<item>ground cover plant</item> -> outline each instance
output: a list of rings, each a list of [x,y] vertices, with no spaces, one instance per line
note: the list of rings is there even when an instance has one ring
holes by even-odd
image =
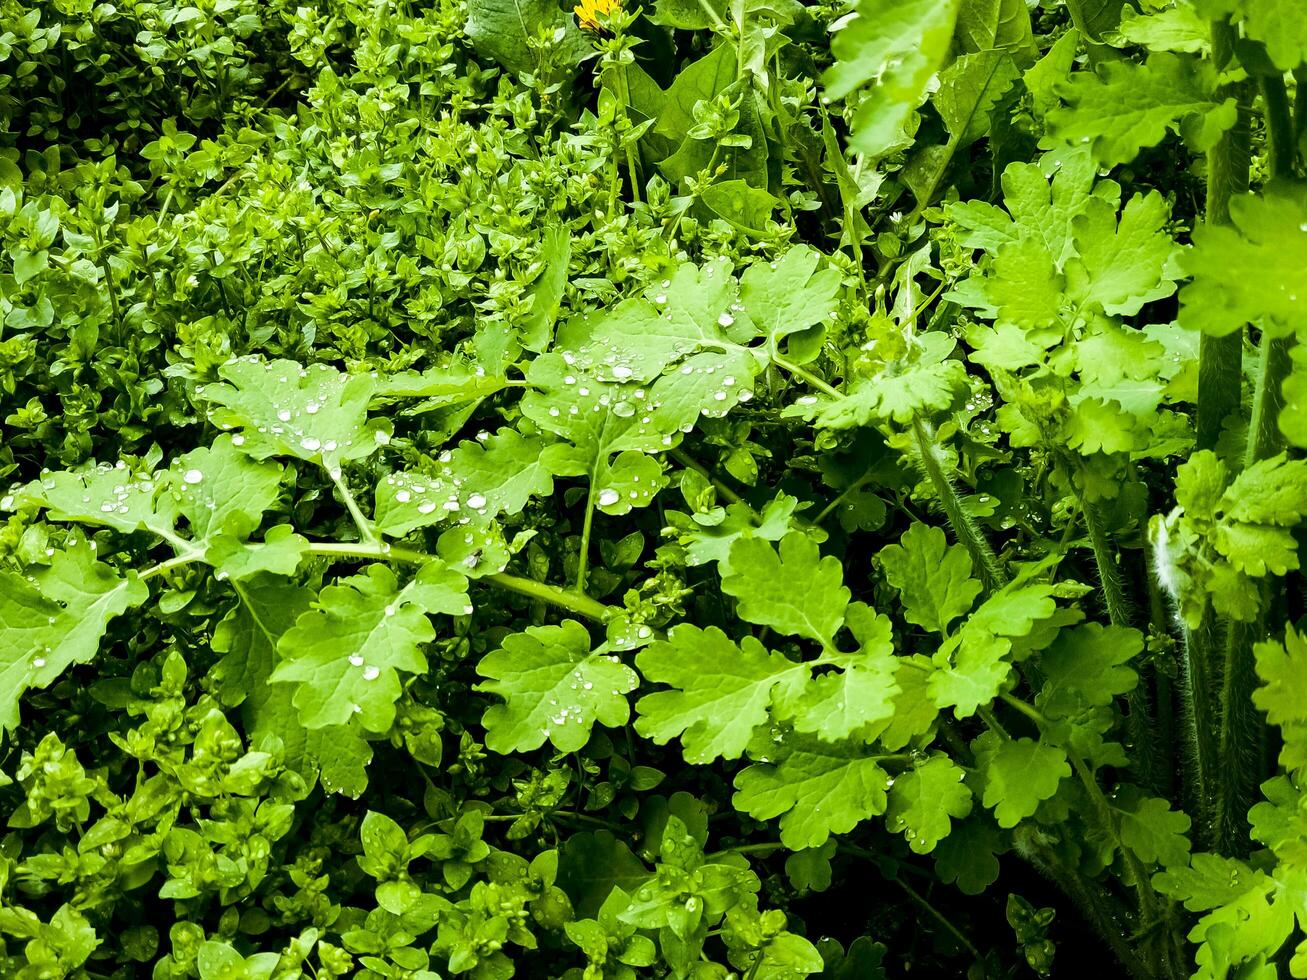
[[[547,0],[195,0],[0,2],[0,536],[0,976],[19,978],[688,978],[1125,976],[1265,979],[1307,976],[1307,657],[1300,561],[1307,504],[1307,187],[1307,17],[1289,0],[654,0],[585,0],[573,11]]]

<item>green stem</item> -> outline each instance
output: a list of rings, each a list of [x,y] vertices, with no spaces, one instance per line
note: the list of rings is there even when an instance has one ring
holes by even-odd
[[[896,876],[890,879],[893,883],[897,885],[911,901],[919,907],[947,931],[976,962],[980,962],[983,958],[979,950],[954,923],[945,916],[931,903],[903,880]]]
[[[1214,839],[1224,854],[1246,855],[1250,848],[1246,819],[1263,772],[1261,748],[1266,740],[1265,724],[1252,702],[1256,681],[1253,644],[1266,635],[1265,618],[1270,596],[1265,584],[1258,591],[1258,612],[1251,620],[1227,623],[1218,708],[1217,763],[1221,777],[1217,784],[1213,808]],[[1260,342],[1260,356],[1244,462],[1245,469],[1275,454],[1282,444],[1277,420],[1283,406],[1282,385],[1291,368],[1292,337],[1272,337],[1264,330]],[[1290,105],[1282,76],[1260,78],[1274,178],[1292,179],[1297,164]]]
[[[1215,696],[1212,672],[1216,664],[1216,637],[1213,616],[1208,612],[1198,627],[1191,629],[1185,626],[1182,633],[1183,657],[1181,665],[1179,702],[1186,749],[1187,763],[1183,771],[1189,804],[1196,813],[1196,844],[1206,851],[1214,846],[1213,797],[1216,759],[1215,730]]]
[[[1196,425],[1197,449],[1211,449],[1216,445],[1226,419],[1240,411],[1242,374],[1242,330],[1223,337],[1201,336],[1200,341],[1197,416]],[[1229,224],[1229,200],[1248,190],[1251,153],[1250,123],[1242,111],[1236,123],[1207,153],[1206,225],[1213,226]],[[1211,23],[1213,62],[1218,69],[1223,68],[1231,59],[1237,38],[1236,31],[1223,19]],[[1219,92],[1215,97],[1241,94],[1242,86],[1233,86],[1227,91]]]
[[[781,356],[777,351],[773,350],[771,359],[774,364],[791,374],[801,379],[814,388],[831,397],[841,399],[845,397],[843,393],[825,381],[798,365]]]
[[[1088,500],[1082,490],[1077,490],[1102,590],[1103,600],[1111,625],[1122,628],[1130,628],[1132,624],[1130,604],[1126,597],[1114,547],[1096,505]],[[1141,671],[1139,681],[1127,696],[1128,707],[1127,724],[1136,768],[1141,781],[1149,787],[1157,788],[1157,776],[1155,732],[1145,683],[1147,675]]]
[[[575,591],[580,594],[584,594],[588,575],[589,553],[595,508],[595,478],[592,472],[586,499],[576,577]]]
[[[994,552],[980,530],[963,508],[949,477],[944,471],[939,452],[934,444],[934,433],[925,422],[918,418],[913,420],[913,429],[923,469],[933,486],[955,535],[969,553],[987,590],[992,593],[1006,585],[1008,578]]]
[[[362,512],[344,480],[342,469],[331,460],[324,459],[324,465],[327,472],[338,492],[360,535],[361,540],[366,544],[376,544],[378,539],[371,522]]]
[[[1264,330],[1261,339],[1257,382],[1254,392],[1244,464],[1245,468],[1274,455],[1282,449],[1283,439],[1277,422],[1284,405],[1282,386],[1292,370],[1291,354],[1295,339],[1292,335],[1287,337],[1272,337]]]
[[[1296,172],[1297,147],[1294,137],[1294,119],[1283,75],[1259,77],[1259,84],[1267,127],[1272,177],[1290,179]]]

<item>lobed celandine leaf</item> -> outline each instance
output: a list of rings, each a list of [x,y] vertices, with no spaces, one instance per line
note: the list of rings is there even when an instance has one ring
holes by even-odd
[[[672,628],[666,641],[656,641],[637,655],[636,663],[646,680],[666,684],[674,690],[647,694],[637,702],[636,732],[662,745],[679,736],[687,762],[702,764],[718,758],[734,759],[743,754],[756,728],[768,722],[768,709],[774,699],[797,699],[810,675],[810,668],[764,648],[754,637],[745,636],[738,646],[716,627],[703,629],[686,623]]]
[[[889,792],[886,819],[888,828],[893,832],[903,833],[911,850],[918,854],[930,853],[942,839],[948,836],[953,826],[952,821],[969,815],[972,808],[972,793],[964,782],[966,773],[943,753],[934,753],[914,764],[913,768],[897,776]]]
[[[466,596],[466,579],[437,560],[424,565],[412,581],[401,588],[388,566],[373,563],[360,573],[323,588],[315,603],[277,643],[281,661],[270,676],[273,683],[297,684],[293,700],[303,726],[311,729],[348,723],[356,713],[365,730],[382,733],[390,727],[401,690],[399,671],[415,674],[425,672],[428,663],[420,648],[436,636],[427,613],[469,614],[472,610]]]
[[[502,754],[537,749],[548,741],[560,752],[576,752],[587,743],[594,723],[617,728],[628,722],[630,711],[626,695],[639,685],[638,675],[613,655],[591,650],[589,633],[578,621],[566,620],[559,626],[532,627],[504,638],[500,648],[481,659],[477,671],[488,679],[477,688],[501,696],[506,703],[490,707],[483,716],[487,747]]]
[[[166,482],[161,473],[132,475],[121,461],[117,465],[104,463],[83,468],[49,473],[23,487],[3,501],[5,509],[26,503],[45,507],[52,519],[107,527],[125,533],[146,529],[162,535],[172,534],[178,515],[178,508],[171,496],[161,493]]]
[[[828,743],[807,735],[786,734],[777,746],[764,731],[759,741],[766,751],[750,753],[769,757],[741,771],[735,778],[734,807],[762,821],[780,817],[780,842],[793,851],[820,846],[833,834],[847,833],[862,821],[885,812],[891,777],[859,741]]]
[[[233,443],[258,460],[280,454],[331,467],[341,462],[366,458],[388,442],[392,429],[388,420],[367,418],[368,405],[376,388],[376,379],[371,374],[345,374],[325,364],[302,365],[289,359],[266,362],[252,356],[227,362],[219,370],[220,382],[203,386],[197,393],[202,400],[221,406],[211,411],[211,420],[222,429],[240,429],[233,436]]]
[[[378,531],[399,538],[423,527],[466,522],[485,527],[502,514],[519,514],[532,496],[546,497],[553,492],[553,475],[541,458],[547,443],[541,438],[521,435],[513,429],[504,428],[482,441],[466,441],[441,455],[433,474],[400,471],[387,476],[377,485],[374,517]]]
[[[314,596],[309,589],[277,577],[265,576],[234,587],[239,600],[214,630],[213,649],[223,655],[214,672],[219,697],[226,706],[240,705],[243,722],[253,745],[272,737],[281,744],[280,762],[310,783],[318,778],[326,792],[341,792],[357,799],[367,787],[366,768],[372,757],[372,748],[359,732],[357,722],[306,729],[293,702],[295,685],[268,682],[278,662],[277,647],[283,635],[291,631],[299,618],[310,611]]]
[[[827,651],[822,662],[840,669],[827,671],[815,677],[793,698],[786,697],[787,692],[778,691],[775,700],[774,716],[791,724],[799,732],[815,734],[825,741],[839,741],[878,722],[885,722],[895,714],[895,698],[900,690],[896,677],[899,664],[895,659],[890,620],[861,602],[848,605],[845,623],[860,647],[853,653]]]
[[[843,584],[843,567],[834,556],[821,557],[817,544],[801,532],[792,532],[780,541],[779,554],[762,538],[742,538],[733,545],[730,552],[731,572],[722,581],[722,590],[737,599],[739,615],[750,622],[771,627],[783,633],[808,638],[827,647],[842,624],[851,593]]]
[[[915,522],[900,538],[900,543],[887,546],[879,552],[878,558],[887,579],[899,592],[906,620],[935,633],[946,634],[953,619],[966,613],[983,590],[982,584],[971,576],[972,560],[962,545],[947,545],[943,529]]]
[[[1069,107],[1048,113],[1050,136],[1071,143],[1091,143],[1097,161],[1107,168],[1132,161],[1142,149],[1159,144],[1169,132],[1178,132],[1194,152],[1206,153],[1237,120],[1236,100],[1218,96],[1216,71],[1210,62],[1167,52],[1153,53],[1145,64],[1111,60],[1094,72],[1078,72],[1057,87]]]
[[[9,571],[0,571],[0,729],[14,730],[19,723],[19,702],[25,690],[49,686],[73,664],[90,662],[98,654],[101,640],[111,620],[144,603],[149,597],[148,587],[131,571],[121,578],[111,567],[96,560],[90,545],[82,541],[55,553],[47,567],[29,572],[33,581]]]
[[[1255,323],[1275,337],[1290,335],[1307,315],[1307,288],[1300,288],[1301,270],[1307,262],[1307,189],[1287,184],[1273,184],[1262,194],[1237,196],[1230,201],[1230,225],[1202,225],[1194,230],[1194,246],[1185,256],[1182,264],[1193,280],[1179,293],[1182,306],[1178,320],[1183,327],[1213,336],[1223,336],[1243,328],[1246,323]]]
[[[983,732],[973,743],[976,761],[984,779],[983,804],[994,811],[995,818],[1001,828],[1011,828],[1035,813],[1040,803],[1052,797],[1063,779],[1071,775],[1072,771],[1065,752],[1060,748],[1027,738],[1006,738],[994,732]]]

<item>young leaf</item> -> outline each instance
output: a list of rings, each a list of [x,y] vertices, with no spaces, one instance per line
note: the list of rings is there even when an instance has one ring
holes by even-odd
[[[972,810],[972,794],[964,782],[965,772],[942,753],[934,753],[895,779],[888,798],[887,825],[891,831],[904,834],[911,850],[919,854],[930,853],[941,840],[948,836],[953,826],[951,820],[966,817]]]
[[[983,590],[982,583],[971,577],[972,561],[961,545],[946,546],[945,534],[941,529],[915,522],[902,536],[899,543],[882,548],[878,556],[888,581],[899,591],[906,620],[933,632],[945,634],[954,619],[966,613]]]
[[[1071,767],[1063,750],[1028,738],[1006,739],[994,732],[985,732],[973,742],[977,764],[984,776],[983,804],[992,809],[1000,827],[1010,828],[1034,814],[1041,802],[1052,797],[1063,779],[1072,775]]]
[[[722,591],[737,598],[739,614],[748,621],[771,627],[784,633],[804,637],[828,646],[843,622],[851,592],[843,584],[843,570],[840,561],[832,556],[821,557],[816,543],[800,532],[792,532],[780,541],[779,555],[766,540],[758,538],[742,538],[733,545],[730,552],[731,572],[722,581]]]
[[[502,754],[534,750],[548,741],[560,752],[575,752],[584,746],[595,723],[617,728],[628,722],[630,711],[626,695],[639,685],[637,674],[611,655],[591,651],[589,634],[581,624],[568,619],[560,626],[531,627],[505,638],[500,648],[480,660],[477,672],[488,679],[477,688],[501,696],[506,704],[490,706],[483,717],[487,747]]]
[[[945,63],[958,15],[961,0],[891,0],[874,4],[864,0],[856,6],[856,16],[846,21],[830,43],[837,62],[822,77],[828,98],[841,99],[861,89],[861,97],[855,110],[850,141],[853,148],[874,158],[886,155],[904,142],[904,129],[913,110],[923,101],[930,79]]]

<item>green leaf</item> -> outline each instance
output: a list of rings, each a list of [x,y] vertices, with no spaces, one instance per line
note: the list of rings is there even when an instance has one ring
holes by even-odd
[[[730,573],[729,553],[735,542],[746,537],[757,537],[770,542],[780,541],[792,528],[792,518],[798,503],[798,499],[781,493],[757,512],[745,502],[737,502],[713,512],[691,515],[689,529],[685,533],[689,540],[686,550],[687,562],[694,567],[716,561],[723,576]]]
[[[1295,70],[1307,59],[1307,26],[1301,5],[1293,0],[1242,0],[1244,31],[1249,38],[1264,42],[1272,62],[1282,72]]]
[[[1143,14],[1128,8],[1124,8],[1117,32],[1123,41],[1157,51],[1198,54],[1209,51],[1211,30],[1209,23],[1192,7],[1184,3]]]
[[[937,669],[929,678],[928,689],[933,702],[940,708],[953,707],[957,718],[971,717],[981,705],[986,705],[998,695],[1011,671],[1011,665],[1006,656],[1010,649],[1010,642],[980,630],[965,630],[933,657]]]
[[[904,834],[911,850],[919,854],[930,853],[942,839],[948,836],[952,828],[951,820],[966,817],[972,810],[972,796],[964,781],[965,772],[942,753],[936,753],[921,761],[895,779],[888,798],[887,825],[891,831]]]
[[[503,640],[500,648],[480,660],[477,673],[490,679],[477,688],[500,696],[507,703],[490,707],[483,716],[487,747],[502,754],[534,750],[548,741],[560,752],[576,752],[584,746],[595,723],[617,728],[627,723],[630,712],[626,695],[639,685],[637,674],[612,655],[591,651],[589,634],[581,624],[568,619],[560,626],[530,627]]]
[[[1293,367],[1289,377],[1284,381],[1282,389],[1284,403],[1278,421],[1279,429],[1293,446],[1300,448],[1307,448],[1307,346],[1300,344],[1295,345],[1291,353]]]
[[[552,335],[555,318],[567,284],[571,254],[571,239],[567,229],[561,225],[553,225],[546,230],[541,240],[539,261],[543,268],[532,287],[529,313],[519,327],[520,342],[528,351],[541,352],[548,348]]]
[[[297,683],[294,701],[303,725],[309,729],[344,724],[356,714],[365,729],[376,732],[387,731],[395,717],[394,703],[402,693],[399,671],[416,674],[425,672],[428,663],[420,648],[435,637],[427,613],[470,614],[465,579],[436,560],[425,565],[411,582],[401,589],[389,568],[380,564],[368,565],[365,571],[324,588],[313,605],[280,640],[277,648],[282,659],[270,678],[275,683]]]
[[[0,571],[0,728],[14,730],[19,722],[19,702],[26,689],[47,687],[74,664],[91,662],[100,651],[100,643],[111,620],[144,603],[149,597],[148,587],[131,571],[124,578],[106,564],[96,561],[90,546],[83,542],[53,554],[47,567],[31,572],[32,581],[9,571]]]
[[[1233,521],[1289,526],[1297,524],[1307,512],[1307,460],[1296,459],[1290,460],[1283,454],[1258,461],[1241,472],[1222,496],[1222,507],[1226,515]]]
[[[840,561],[832,556],[822,558],[817,544],[801,532],[792,532],[781,540],[778,554],[767,541],[759,538],[743,538],[735,542],[730,551],[731,572],[722,580],[722,591],[738,599],[738,614],[748,621],[773,628],[783,633],[807,638],[826,646],[843,623],[851,592],[843,584],[843,569]]]
[[[203,540],[222,534],[245,540],[262,522],[263,514],[273,508],[279,496],[283,467],[277,463],[255,461],[234,446],[232,435],[222,434],[214,441],[211,447],[198,449],[179,457],[172,466],[172,490],[179,512],[189,523],[193,538]]]
[[[1168,801],[1158,798],[1140,797],[1130,809],[1123,810],[1118,807],[1121,841],[1145,864],[1159,864],[1165,867],[1187,864],[1191,845],[1187,836],[1192,822],[1186,814],[1171,809]]]
[[[1202,225],[1194,230],[1194,247],[1185,254],[1182,265],[1194,280],[1180,291],[1181,309],[1178,321],[1186,328],[1214,336],[1224,336],[1254,321],[1273,336],[1288,336],[1307,315],[1307,290],[1295,287],[1307,257],[1307,191],[1291,185],[1274,185],[1263,195],[1243,195],[1230,200],[1230,225]]]
[[[914,109],[924,100],[931,77],[944,66],[961,5],[960,0],[885,0],[875,3],[863,0],[855,6],[856,16],[837,31],[830,45],[837,62],[821,77],[829,99],[842,99],[859,90],[860,97],[854,114],[850,144],[856,150],[877,159],[905,143],[904,129]]]
[[[863,820],[885,812],[890,779],[875,756],[867,754],[865,747],[855,742],[828,743],[809,737],[786,735],[776,753],[776,761],[753,764],[735,776],[734,807],[759,820],[780,817],[780,842],[793,851],[820,846],[833,834],[847,833]]]
[[[45,507],[51,519],[109,527],[124,533],[147,529],[164,536],[172,534],[178,513],[175,500],[161,492],[166,482],[160,474],[132,474],[120,463],[92,465],[78,470],[63,470],[50,473],[20,489],[13,500],[19,504],[27,503]]]
[[[636,732],[660,745],[680,736],[686,761],[700,765],[717,758],[736,759],[744,752],[755,729],[766,722],[773,698],[791,699],[799,695],[810,674],[809,668],[765,649],[755,638],[746,636],[738,646],[714,626],[704,630],[686,623],[672,628],[667,641],[656,641],[637,655],[636,663],[646,680],[666,684],[675,690],[647,694],[637,704]]]
[[[376,490],[375,519],[378,531],[399,538],[418,529],[443,523],[485,526],[501,515],[521,513],[531,497],[546,497],[553,492],[553,477],[541,456],[547,444],[541,438],[524,436],[506,427],[482,441],[464,441],[456,448],[441,455],[433,473],[401,471],[390,474],[379,482]]]
[[[1157,191],[1133,196],[1122,211],[1118,224],[1114,205],[1100,198],[1091,198],[1086,209],[1073,222],[1073,233],[1079,259],[1066,265],[1068,295],[1079,304],[1091,303],[1110,316],[1134,316],[1146,305],[1174,294],[1178,270],[1172,270],[1172,260],[1178,251],[1166,229],[1170,216],[1168,205]]]
[[[791,690],[777,690],[775,716],[790,722],[797,731],[815,734],[825,741],[839,741],[872,724],[890,719],[895,713],[895,698],[900,689],[895,677],[899,664],[895,657],[889,619],[862,603],[852,603],[847,609],[847,626],[861,647],[854,653],[827,653],[823,660],[841,669],[824,673],[810,681],[796,697]]]
[[[1011,828],[1034,814],[1041,802],[1052,797],[1063,779],[1071,775],[1071,767],[1063,750],[1028,738],[1008,739],[993,732],[985,732],[973,742],[977,764],[984,776],[983,804],[992,809],[1000,828]]]
[[[1059,632],[1056,641],[1040,656],[1039,665],[1044,677],[1044,685],[1037,699],[1038,708],[1050,717],[1068,717],[1088,707],[1099,707],[1111,704],[1115,698],[1132,690],[1139,678],[1134,670],[1124,665],[1143,650],[1143,636],[1136,629],[1092,623]]]
[[[320,778],[324,790],[360,797],[367,786],[366,768],[373,750],[356,729],[356,724],[328,726],[311,730],[302,725],[293,702],[294,685],[268,683],[277,664],[277,643],[310,608],[314,595],[306,588],[272,577],[262,577],[235,588],[240,601],[218,625],[213,637],[213,650],[224,654],[214,672],[220,698],[225,705],[242,705],[242,718],[253,745],[271,736],[282,743],[281,762],[290,770],[298,773],[309,783]]]
[[[874,376],[857,382],[848,394],[840,398],[809,396],[783,414],[811,417],[817,427],[837,429],[858,428],[882,421],[907,423],[930,412],[946,410],[965,385],[966,374],[964,362],[949,357],[956,342],[943,331],[918,335],[902,358],[885,363]]]
[[[1004,849],[1003,836],[990,820],[979,813],[954,825],[951,833],[940,841],[934,851],[937,873],[942,882],[955,884],[964,895],[979,895],[998,879],[1000,867],[997,857]]]
[[[826,322],[837,306],[841,287],[841,273],[824,263],[822,254],[807,246],[799,245],[786,250],[778,260],[770,263],[756,263],[748,268],[740,278],[740,297],[751,320],[763,328],[771,348],[776,349],[789,337],[793,354],[794,336]],[[799,356],[800,363],[811,358]]]
[[[565,64],[576,64],[589,49],[589,45],[571,17],[557,3],[548,0],[471,0],[467,5],[467,21],[463,29],[478,53],[499,63],[513,73],[538,70],[537,57],[528,46],[528,41],[540,33],[562,32],[551,40],[559,61]]]
[[[1132,161],[1142,149],[1160,144],[1169,131],[1179,133],[1194,152],[1206,153],[1237,120],[1237,106],[1233,97],[1217,101],[1216,72],[1210,62],[1165,52],[1152,54],[1145,65],[1112,60],[1100,66],[1098,73],[1084,72],[1074,74],[1058,88],[1070,107],[1047,114],[1051,135],[1068,143],[1091,142],[1096,160],[1107,168]]]
[[[302,365],[285,359],[267,362],[251,357],[227,362],[218,371],[223,381],[200,388],[197,393],[204,400],[221,406],[210,413],[211,420],[221,428],[241,430],[232,437],[232,443],[257,460],[281,454],[331,467],[341,462],[366,458],[388,442],[393,427],[383,419],[367,420],[367,407],[377,385],[370,374],[344,374],[325,364]]]
[[[888,581],[899,591],[906,620],[933,632],[945,634],[953,620],[969,611],[983,589],[982,583],[971,577],[972,561],[961,545],[946,546],[945,534],[941,529],[915,522],[902,536],[899,544],[890,545],[880,551],[878,557]]]

